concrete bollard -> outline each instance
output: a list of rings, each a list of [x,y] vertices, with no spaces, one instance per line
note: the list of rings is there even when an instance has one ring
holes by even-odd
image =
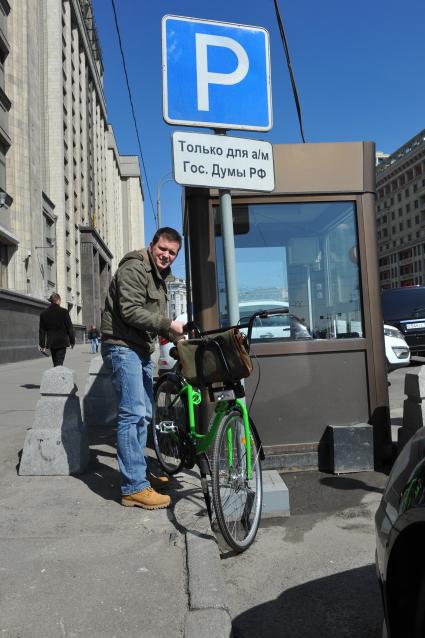
[[[340,426],[334,425],[329,425],[328,428],[330,439],[330,458],[331,472],[338,474],[374,470],[373,439],[373,428],[370,424],[364,423],[358,423],[356,424]]]
[[[110,372],[104,364],[101,356],[97,356],[91,360],[85,391],[83,402],[83,416],[86,427],[111,425],[115,423],[117,418],[117,404],[115,391],[111,381]]]
[[[398,450],[400,451],[409,439],[414,435],[417,430],[425,425],[425,407],[423,400],[425,397],[425,371],[422,365],[419,372],[411,373],[407,373],[405,376],[404,392],[407,397],[404,402],[403,407],[403,416],[402,425],[398,432]]]
[[[19,469],[19,475],[58,475],[62,476],[83,473],[89,461],[89,449],[87,432],[82,420],[79,398],[76,394],[75,372],[61,365],[50,369],[43,374],[40,390],[41,397],[37,404],[32,428],[27,433]]]

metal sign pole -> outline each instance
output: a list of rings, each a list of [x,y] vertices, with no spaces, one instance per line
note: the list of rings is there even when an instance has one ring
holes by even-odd
[[[224,269],[225,276],[227,307],[229,321],[230,325],[236,325],[239,320],[239,312],[238,293],[236,273],[236,263],[233,222],[231,195],[229,190],[219,190],[223,245]]]

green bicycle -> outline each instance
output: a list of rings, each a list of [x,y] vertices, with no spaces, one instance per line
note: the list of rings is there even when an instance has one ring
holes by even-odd
[[[261,461],[264,455],[259,435],[243,401],[244,389],[239,379],[221,384],[202,383],[195,387],[185,379],[179,366],[177,373],[168,373],[160,377],[155,387],[153,409],[152,428],[155,451],[159,462],[166,473],[175,474],[184,467],[189,469],[198,464],[208,512],[212,519],[212,513],[207,482],[207,474],[211,475],[212,496],[217,523],[224,539],[232,549],[238,552],[246,550],[254,540],[260,523],[263,497]],[[214,407],[206,433],[200,433],[195,418],[196,407],[203,401],[201,388],[207,389]],[[258,311],[251,316],[247,325],[246,348],[249,353],[252,330],[256,317],[266,317],[272,314],[282,314],[283,310],[276,311]],[[213,333],[217,335],[219,331],[200,332],[196,325],[191,323],[186,326],[187,331],[194,329],[203,340]],[[229,369],[223,353],[218,346],[218,355],[228,373]]]

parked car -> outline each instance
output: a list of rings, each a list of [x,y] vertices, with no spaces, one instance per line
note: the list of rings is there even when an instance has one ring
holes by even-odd
[[[376,542],[376,567],[381,590],[384,609],[385,623],[383,635],[392,638],[423,638],[425,634],[425,554],[424,550],[425,538],[425,428],[420,428],[416,433],[405,445],[395,462],[390,474],[382,499],[375,516]]]
[[[302,339],[312,339],[312,336],[303,321],[297,317],[291,314],[283,314],[281,315],[273,315],[265,318],[257,317],[253,325],[252,335],[252,339],[293,339],[297,340]],[[241,322],[248,320],[251,315],[260,309],[267,310],[273,310],[281,308],[283,310],[288,309],[288,303],[271,300],[240,302],[239,306]]]
[[[275,315],[266,318],[261,318],[257,317],[254,324],[252,334],[252,339],[311,339],[312,337],[307,328],[299,318],[289,314]],[[170,356],[170,351],[173,346],[172,342],[161,337],[159,338],[160,352],[158,366],[158,373],[160,375],[173,370],[176,365],[176,360]],[[258,309],[264,309],[287,308],[288,304],[284,302],[263,301],[265,302],[241,302],[239,307],[242,322],[253,314]],[[177,320],[187,322],[187,314],[183,314],[177,317]]]
[[[414,286],[389,289],[384,289],[381,294],[383,315],[385,324],[393,325],[400,330],[409,345],[412,356],[416,355],[425,356],[425,286]]]
[[[388,372],[398,368],[408,366],[410,363],[411,355],[409,347],[401,332],[393,326],[384,324],[385,352],[386,354],[387,366]]]

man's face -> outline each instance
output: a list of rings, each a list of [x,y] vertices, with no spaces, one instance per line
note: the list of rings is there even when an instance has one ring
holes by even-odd
[[[164,236],[161,235],[157,243],[154,244],[150,243],[150,250],[155,264],[160,272],[171,265],[177,256],[180,247],[178,242],[169,240]]]

